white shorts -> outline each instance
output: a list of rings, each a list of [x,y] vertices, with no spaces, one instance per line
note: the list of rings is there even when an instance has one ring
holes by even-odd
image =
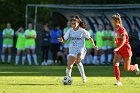
[[[31,49],[35,49],[35,46],[26,46],[26,48]]]
[[[78,52],[74,51],[72,53],[72,50],[69,54],[69,56],[72,56],[77,57],[77,54],[81,52],[81,59],[84,59],[85,56],[87,51],[88,50],[84,49],[83,50]]]
[[[112,49],[112,46],[105,46],[101,48],[104,50],[111,49]]]
[[[4,49],[5,48],[9,48],[14,46],[10,44],[9,44],[3,44]]]

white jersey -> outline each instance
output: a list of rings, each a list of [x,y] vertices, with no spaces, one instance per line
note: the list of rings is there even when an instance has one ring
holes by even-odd
[[[76,54],[75,53],[77,54],[82,51],[85,50],[85,38],[90,38],[90,33],[84,29],[79,27],[80,28],[76,31],[73,30],[73,28],[71,28],[65,33],[64,38],[65,40],[70,39],[69,53],[71,54],[72,53]]]

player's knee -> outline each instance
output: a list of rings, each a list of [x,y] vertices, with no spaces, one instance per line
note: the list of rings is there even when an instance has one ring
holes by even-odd
[[[81,62],[81,58],[78,58],[76,62],[76,64],[79,64]]]
[[[67,67],[69,70],[73,68],[71,67],[74,65],[68,65]]]

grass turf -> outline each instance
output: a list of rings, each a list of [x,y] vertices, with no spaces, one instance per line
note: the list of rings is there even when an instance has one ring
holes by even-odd
[[[121,77],[123,84],[123,86],[114,86],[115,79],[113,75],[113,67],[111,66],[85,66],[85,70],[87,77],[88,82],[84,84],[83,84],[78,70],[76,66],[74,66],[72,76],[73,80],[73,84],[71,85],[63,85],[62,81],[65,74],[65,66],[19,66],[1,65],[0,68],[0,93],[139,93],[140,91],[140,76],[136,76],[134,72],[130,73],[126,72],[124,72],[123,67],[119,67],[121,68]]]

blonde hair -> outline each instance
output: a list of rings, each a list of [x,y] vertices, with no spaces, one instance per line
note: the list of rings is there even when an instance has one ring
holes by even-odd
[[[119,21],[122,27],[123,23],[122,25],[122,20],[120,15],[121,14],[117,13],[113,15],[112,14],[112,18],[115,22]]]

